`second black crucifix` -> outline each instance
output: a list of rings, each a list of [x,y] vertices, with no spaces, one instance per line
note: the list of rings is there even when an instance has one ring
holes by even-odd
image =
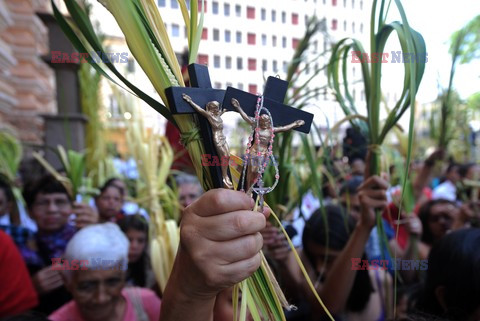
[[[263,208],[263,195],[270,192],[274,187],[264,187],[263,184],[262,176],[269,159],[273,160],[276,172],[274,186],[278,182],[279,176],[278,169],[275,162],[272,149],[275,133],[288,131],[294,129],[306,133],[310,131],[311,124],[313,120],[313,114],[287,106],[282,103],[284,99],[288,85],[287,82],[274,77],[269,77],[265,89],[264,95],[258,96],[229,87],[226,92],[223,103],[223,108],[239,112],[244,120],[254,128],[253,136],[250,140],[246,151],[244,169],[240,186],[246,185],[245,191],[249,194],[255,192],[259,195],[260,207]]]

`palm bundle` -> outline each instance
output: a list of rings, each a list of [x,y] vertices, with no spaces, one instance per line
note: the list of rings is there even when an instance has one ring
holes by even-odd
[[[90,57],[89,61],[95,69],[105,77],[132,93],[143,100],[168,120],[178,127],[182,135],[197,175],[204,189],[208,190],[214,186],[208,168],[202,166],[201,155],[205,153],[204,145],[198,138],[199,129],[192,115],[172,115],[166,99],[165,90],[173,86],[185,86],[179,65],[170,43],[166,29],[154,0],[101,0],[100,2],[109,10],[116,20],[126,39],[127,44],[134,57],[149,79],[164,104],[150,96],[126,79],[115,67],[113,63],[107,62],[103,64],[97,63]],[[73,0],[64,0],[71,19],[67,20],[61,15],[53,0],[52,5],[56,19],[67,36],[79,52],[105,52],[85,11]],[[281,305],[278,298],[279,294],[272,284],[271,277],[263,264],[259,270],[265,278],[254,278],[253,282],[261,291],[258,296],[259,300],[251,309],[258,309],[263,312],[251,311],[252,315],[261,316],[274,320],[285,320]],[[199,16],[198,0],[190,0],[190,11],[184,0],[179,1],[188,36],[189,63],[193,63],[196,59],[202,32],[203,18],[203,10]],[[152,244],[152,248],[159,253],[156,259],[168,260],[168,255],[164,247]],[[171,245],[176,235],[170,227],[167,231],[160,231],[162,238],[170,238]],[[152,217],[152,221],[166,222],[166,218],[162,216],[162,211],[155,211],[149,214],[159,217]],[[161,262],[166,266],[170,266],[169,262]],[[255,291],[252,287],[250,292]]]
[[[86,166],[85,155],[86,154],[72,150],[67,150],[62,146],[58,145],[56,151],[60,159],[64,174],[54,168],[39,152],[33,152],[34,158],[53,176],[63,185],[72,199],[75,200],[79,195],[84,203],[89,204],[90,198],[98,193],[97,189],[92,188],[91,180],[85,176],[85,170]]]
[[[139,205],[146,209],[151,218],[150,239],[150,246],[153,270],[162,291],[164,290],[174,261],[179,241],[179,235],[177,225],[179,207],[176,195],[167,184],[170,168],[173,162],[173,151],[166,138],[152,133],[148,134],[140,118],[133,118],[127,128],[127,142],[131,147],[130,151],[138,164],[139,174],[142,182],[137,191]]]
[[[402,20],[386,23],[387,16],[390,6],[390,1],[381,0],[381,1],[374,0],[371,13],[370,32],[370,48],[369,55],[382,53],[390,36],[396,33],[399,42],[403,53],[414,58],[412,62],[403,64],[404,68],[404,75],[401,94],[398,100],[383,122],[380,119],[380,106],[382,99],[381,77],[383,65],[380,60],[369,62],[363,58],[360,63],[367,107],[367,118],[366,122],[352,120],[352,125],[359,127],[368,134],[370,146],[370,174],[380,174],[379,162],[380,154],[380,148],[386,136],[404,114],[410,109],[409,138],[406,167],[408,168],[411,154],[411,146],[413,139],[413,129],[415,114],[415,97],[424,72],[426,48],[423,37],[409,25],[406,15],[400,0],[394,1]],[[333,91],[341,107],[347,116],[359,115],[357,107],[351,94],[347,74],[347,61],[351,60],[351,51],[366,53],[363,46],[357,39],[346,38],[341,40],[334,46],[328,69],[328,75],[329,85]]]

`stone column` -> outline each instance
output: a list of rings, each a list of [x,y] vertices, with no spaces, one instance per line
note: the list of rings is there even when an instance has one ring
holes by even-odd
[[[44,115],[45,125],[45,144],[48,146],[54,146],[61,145],[69,149],[80,151],[84,149],[85,145],[85,123],[87,119],[82,113],[80,104],[78,74],[79,64],[69,63],[52,63],[51,51],[59,51],[70,54],[76,51],[57,23],[54,17],[49,13],[42,12],[37,14],[47,27],[49,32],[49,52],[44,57],[44,61],[48,64],[55,74],[57,109],[57,114],[53,115]],[[47,159],[54,165],[59,165],[57,156],[51,150],[47,150],[46,155]]]

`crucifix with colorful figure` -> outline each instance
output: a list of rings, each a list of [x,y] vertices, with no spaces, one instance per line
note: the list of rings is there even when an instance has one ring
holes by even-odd
[[[259,197],[260,211],[263,211],[264,195],[272,191],[278,182],[279,178],[279,173],[275,158],[273,154],[273,141],[276,133],[288,131],[294,129],[307,133],[309,132],[313,118],[312,114],[287,106],[282,103],[285,97],[288,86],[287,82],[275,77],[269,77],[266,84],[264,94],[260,96],[253,95],[231,87],[227,88],[223,103],[223,109],[237,111],[248,124],[252,126],[253,135],[249,138],[247,148],[245,152],[243,172],[240,184],[240,188],[250,194],[256,193]],[[263,174],[270,160],[275,168],[275,182],[273,186],[269,187],[264,187]]]

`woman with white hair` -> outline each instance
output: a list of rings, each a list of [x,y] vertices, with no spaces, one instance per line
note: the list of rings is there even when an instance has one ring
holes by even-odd
[[[68,244],[61,265],[54,265],[53,268],[63,269],[63,276],[66,287],[72,295],[74,299],[50,315],[48,319],[55,321],[158,321],[160,312],[160,299],[150,290],[142,288],[125,288],[126,270],[128,263],[128,256],[129,242],[118,226],[112,222],[87,226],[75,234]]]

